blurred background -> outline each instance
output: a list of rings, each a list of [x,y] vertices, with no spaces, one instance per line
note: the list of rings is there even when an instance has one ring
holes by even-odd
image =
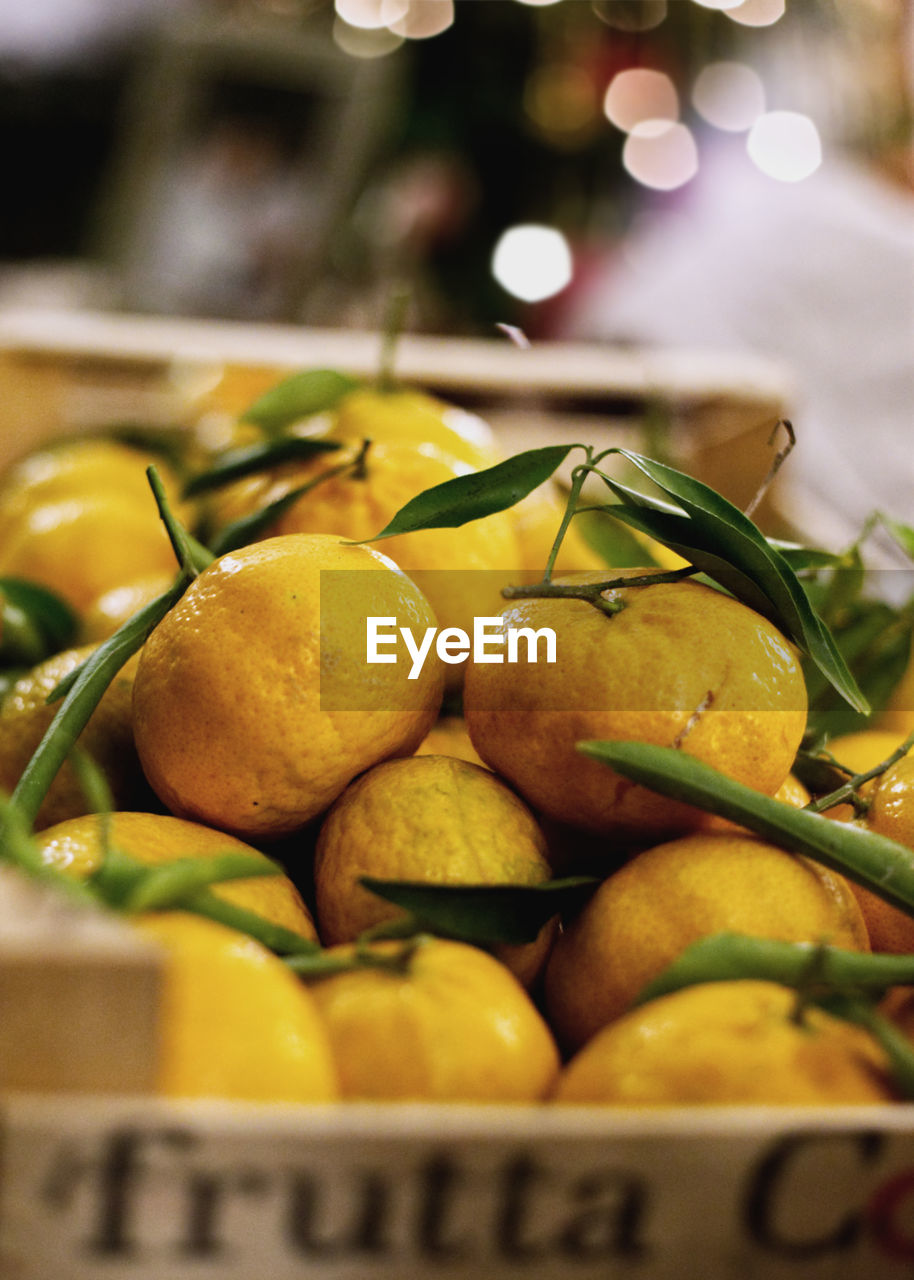
[[[0,300],[84,303],[159,313],[352,325],[375,325],[395,278],[412,288],[412,327],[437,332],[486,332],[499,320],[545,336],[601,329],[591,296],[618,256],[661,215],[681,213],[705,186],[727,202],[741,189],[765,200],[777,187],[797,189],[852,155],[867,164],[899,165],[909,122],[903,0],[331,0],[32,0],[0,10],[0,115],[7,195],[0,208]]]
[[[845,538],[878,506],[911,521],[914,453],[907,444],[914,398],[914,187],[910,125],[914,69],[914,20],[907,0],[32,0],[0,8],[0,117],[7,194],[0,205],[0,309],[81,309],[369,330],[381,327],[393,292],[405,285],[413,333],[491,337],[513,331],[530,341],[662,346],[691,345],[770,356],[796,373],[797,463],[805,525]]]

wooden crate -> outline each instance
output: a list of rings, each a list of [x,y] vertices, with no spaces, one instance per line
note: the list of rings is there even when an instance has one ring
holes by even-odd
[[[899,1280],[914,1268],[914,1107],[668,1109],[643,1112],[593,1108],[408,1105],[295,1107],[170,1102],[153,1096],[157,958],[107,920],[91,922],[40,896],[0,929],[0,1269],[4,1280],[558,1280]],[[508,448],[567,438],[639,445],[646,407],[667,406],[676,451],[691,467],[742,504],[767,466],[770,427],[788,409],[791,389],[779,371],[759,362],[568,347],[521,351],[498,341],[447,340],[404,338],[398,361],[400,375],[489,416]],[[132,417],[165,422],[181,412],[187,378],[205,377],[232,363],[291,369],[321,365],[370,375],[378,359],[378,336],[107,316],[0,315],[1,463],[51,435]],[[44,1069],[39,1073],[30,1054],[41,1038]]]

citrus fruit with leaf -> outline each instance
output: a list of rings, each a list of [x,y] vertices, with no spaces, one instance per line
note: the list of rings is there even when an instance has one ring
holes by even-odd
[[[534,1102],[546,1096],[560,1066],[557,1050],[546,1023],[519,982],[492,955],[458,942],[425,937],[408,942],[377,942],[359,953],[369,959],[346,971],[310,982],[309,988],[328,1032],[343,1097],[353,1099],[482,1102]],[[326,959],[345,962],[357,959],[353,946],[331,947]]]
[[[326,458],[281,468],[257,499],[257,505],[268,505],[299,486],[319,481],[283,512],[267,530],[267,534],[322,533],[353,541],[371,540],[407,502],[426,489],[459,476],[471,474],[474,469],[433,445],[417,445],[394,440],[371,446],[361,463],[356,446]],[[441,628],[456,626],[472,634],[474,617],[493,615],[501,605],[500,591],[515,570],[519,555],[513,525],[508,512],[498,512],[458,527],[424,529],[387,538],[379,548],[409,574],[429,600]],[[464,663],[447,668],[451,684],[460,684]]]
[[[700,832],[644,850],[606,879],[576,918],[567,924],[552,951],[544,978],[550,1021],[564,1044],[576,1048],[629,1009],[645,987],[690,944],[703,937],[726,931],[789,941],[827,942],[853,950],[868,951],[869,940],[861,912],[846,880],[816,862],[790,853],[749,835]]]
[[[470,664],[465,677],[464,711],[472,742],[484,761],[514,785],[534,808],[561,822],[642,842],[692,829],[704,821],[699,811],[630,783],[575,751],[576,742],[589,739],[628,740],[675,746],[762,791],[773,794],[789,774],[805,727],[807,701],[804,680],[795,649],[771,623],[745,605],[711,588],[686,581],[610,588],[600,600],[612,613],[587,600],[557,597],[518,600],[502,611],[503,627],[555,633],[556,662]],[[575,590],[601,578],[583,573],[556,581]],[[623,580],[636,571],[616,570]]]
[[[354,442],[369,439],[376,443],[402,442],[418,446],[434,446],[476,469],[487,467],[498,460],[499,454],[495,434],[487,422],[477,415],[416,388],[404,387],[389,389],[366,386],[352,391],[342,397],[331,415],[331,435]]]
[[[337,536],[291,535],[270,539],[220,557],[203,571],[144,643],[133,693],[137,750],[150,783],[170,812],[250,838],[273,839],[299,829],[329,806],[356,774],[386,758],[413,753],[438,715],[442,689],[441,669],[427,661],[417,679],[409,680],[406,664],[369,665],[366,660],[367,617],[394,616],[420,630],[434,625],[434,615],[420,590],[389,559],[372,549],[342,545]]]
[[[260,851],[225,833],[203,825],[157,813],[117,811],[107,815],[90,814],[70,819],[40,831],[35,843],[44,863],[83,880],[99,869],[109,846],[146,865],[161,866],[183,859],[206,859],[229,853],[242,853],[268,864],[268,860]],[[312,917],[294,883],[276,866],[275,874],[223,881],[210,887],[214,895],[313,941],[318,940]]]
[[[339,1096],[327,1035],[309,994],[284,963],[254,939],[218,923],[184,912],[162,912],[135,917],[135,927],[164,950],[164,969],[160,1016],[158,1090],[164,1095],[278,1102],[328,1102]]]
[[[57,712],[57,704],[47,704],[50,693],[95,650],[92,645],[64,650],[34,667],[17,679],[0,705],[0,791],[11,794]],[[132,707],[133,682],[137,664],[135,660],[126,664],[108,687],[77,742],[101,770],[116,804],[125,805],[147,798],[134,743]],[[66,760],[51,785],[36,816],[36,827],[43,827],[87,812],[91,807],[75,767]]]
[[[895,1099],[888,1061],[873,1039],[864,1030],[814,1007],[799,1008],[797,992],[771,982],[742,980],[699,984],[656,999],[634,1009],[594,1036],[564,1067],[553,1095],[555,1102],[633,1106],[735,1104],[821,1105],[888,1102]]]
[[[544,836],[524,802],[488,770],[454,757],[426,755],[379,764],[351,783],[328,812],[318,836],[314,868],[316,912],[320,936],[326,945],[352,941],[365,931],[402,915],[402,911],[361,884],[362,877],[446,885],[535,885],[551,878]],[[541,968],[554,933],[547,924],[533,944],[497,947],[497,953],[524,981],[531,982]]]

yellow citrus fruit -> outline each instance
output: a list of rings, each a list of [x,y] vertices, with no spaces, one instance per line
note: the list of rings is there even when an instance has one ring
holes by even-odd
[[[472,634],[474,616],[493,616],[503,604],[499,591],[516,573],[519,551],[509,512],[500,512],[460,527],[423,530],[388,538],[376,545],[416,582],[429,601],[441,628],[456,626]],[[323,481],[291,506],[268,531],[272,534],[326,533],[357,542],[374,537],[408,501],[427,488],[473,471],[470,467],[432,445],[416,445],[396,440],[371,446],[363,475],[349,471]],[[281,470],[256,497],[249,491],[246,501],[255,506],[265,505],[340,463],[344,459],[334,454],[329,463],[325,458]],[[449,684],[461,684],[465,663],[448,665]],[[356,456],[349,450],[344,457]]]
[[[866,1032],[811,1006],[797,1018],[797,993],[773,983],[747,980],[700,984],[659,998],[633,1010],[597,1034],[564,1068],[553,1095],[556,1102],[606,1104],[632,1107],[693,1104],[838,1104],[887,1102],[895,1099],[885,1056]]]
[[[908,847],[914,863],[914,758],[908,754],[864,787],[870,805],[862,824],[866,828]],[[854,884],[853,889],[867,924],[873,950],[898,954],[914,954],[914,918],[902,909],[895,907],[868,889]]]
[[[482,767],[486,767],[473,747],[463,717],[456,715],[444,715],[437,720],[415,752],[416,755],[440,755],[458,758]]]
[[[524,989],[502,964],[481,950],[455,942],[428,938],[419,940],[407,963],[393,968],[362,967],[311,983],[309,987],[327,1029],[344,1098],[482,1102],[531,1102],[543,1098],[551,1087],[560,1064],[556,1047],[547,1026]],[[375,943],[369,952],[389,960],[402,951],[403,943]],[[332,948],[328,955],[352,956],[352,946]]]
[[[42,502],[30,507],[13,525],[0,545],[0,574],[29,579],[55,591],[79,613],[88,608],[103,592],[143,573],[176,571],[175,556],[151,494],[143,503],[128,494],[102,490],[96,493]]]
[[[500,460],[496,439],[491,427],[479,416],[414,388],[401,388],[388,391],[365,387],[353,391],[344,396],[333,413],[331,435],[352,441],[372,440],[380,444],[398,441],[418,446],[433,445],[477,470],[487,467]]]
[[[605,766],[582,756],[574,747],[581,739],[634,740],[666,746],[681,745],[682,750],[765,793],[773,794],[788,776],[805,727],[807,700],[801,668],[793,646],[765,619],[731,597],[692,582],[617,588],[604,593],[622,611],[609,615],[585,600],[558,598],[520,600],[502,611],[503,628],[551,629],[555,636],[556,662],[470,664],[465,676],[464,713],[472,742],[484,761],[513,784],[536,810],[570,825],[644,842],[683,832],[704,821],[699,811],[623,780]],[[599,581],[589,573],[558,581]]]
[[[79,878],[85,878],[101,865],[104,847],[105,825],[111,846],[145,864],[156,866],[187,858],[210,858],[225,853],[241,853],[267,861],[258,850],[225,833],[203,825],[156,813],[119,811],[105,816],[93,814],[67,820],[41,831],[35,840],[44,863]],[[258,914],[273,923],[315,941],[318,937],[311,916],[298,891],[290,879],[277,871],[276,875],[233,880],[213,885],[210,892],[229,902]]]
[[[175,579],[175,571],[165,570],[142,575],[114,586],[105,591],[90,604],[83,616],[81,626],[83,640],[87,643],[100,643],[109,638],[141,609],[169,589]]]
[[[159,1092],[169,1096],[279,1102],[328,1102],[339,1096],[327,1035],[309,994],[283,962],[250,937],[212,921],[183,912],[165,912],[135,918],[136,929],[165,949],[165,962],[160,1020]]]
[[[272,839],[299,829],[329,806],[356,774],[386,758],[413,753],[438,715],[442,689],[440,667],[428,661],[417,679],[410,681],[406,664],[366,664],[367,616],[395,616],[420,629],[434,625],[434,616],[420,591],[390,560],[369,548],[345,546],[333,536],[296,535],[274,538],[221,557],[202,572],[150,637],[141,652],[134,693],[135,737],[143,767],[154,790],[171,812],[250,838]]]
[[[428,755],[392,761],[376,766],[351,783],[328,812],[318,836],[314,868],[316,911],[320,936],[326,945],[352,941],[369,928],[402,915],[402,911],[359,884],[361,876],[454,885],[533,885],[550,879],[545,840],[532,814],[509,788],[486,769],[452,757]],[[553,929],[546,927],[532,944],[499,948],[499,955],[523,981],[531,981],[540,970],[552,940]]]
[[[0,528],[3,532],[31,506],[74,497],[84,497],[103,491],[129,496],[155,508],[145,469],[155,464],[171,497],[175,496],[175,482],[167,463],[157,454],[110,439],[94,437],[81,437],[59,441],[25,455],[0,477]]]
[[[94,645],[66,650],[40,663],[16,681],[0,706],[0,791],[11,794],[61,704],[47,704],[48,697],[57,684],[93,652]],[[143,778],[134,746],[132,712],[132,689],[137,660],[131,660],[112,681],[77,742],[103,772],[117,806],[128,805],[144,795]],[[36,827],[44,827],[87,812],[88,802],[74,767],[65,760],[37,814]]]
[[[688,945],[702,937],[725,931],[790,941],[825,942],[856,950],[869,950],[867,931],[855,898],[845,879],[817,864],[745,834],[699,833],[644,850],[604,881],[577,917],[565,929],[554,946],[546,971],[545,988],[550,1020],[564,1044],[578,1048],[602,1026],[625,1013],[651,980],[658,976]]]

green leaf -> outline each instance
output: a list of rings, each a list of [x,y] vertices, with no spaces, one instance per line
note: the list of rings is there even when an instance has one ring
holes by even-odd
[[[825,625],[813,608],[798,578],[785,558],[769,542],[749,518],[709,486],[666,465],[622,449],[617,452],[635,466],[685,513],[694,532],[690,537],[697,552],[718,563],[715,573],[687,553],[680,551],[739,598],[768,617],[811,658],[840,693],[857,710],[867,714],[869,707]],[[623,502],[669,514],[668,505],[632,490],[605,475],[604,482]],[[756,603],[761,595],[768,603],[764,610]],[[754,584],[748,595],[744,594],[746,582]]]
[[[577,743],[578,751],[611,767],[617,773],[652,790],[723,817],[758,834],[781,848],[810,857],[861,885],[909,915],[914,915],[914,860],[911,849],[868,830],[780,802],[730,778],[681,750],[638,742],[590,741]]]
[[[874,713],[885,707],[907,668],[912,649],[912,620],[882,601],[862,599],[846,610],[843,624],[831,630],[840,651]],[[838,697],[834,689],[824,681],[819,670],[807,669],[805,673],[809,700],[809,725],[812,732],[833,737],[865,728],[871,719],[859,713]]]
[[[12,577],[1,577],[0,582],[0,600],[2,604],[2,636],[0,640],[0,659],[4,664],[32,666],[73,644],[77,635],[78,623],[75,613],[63,599],[51,591],[31,581]]]
[[[195,497],[218,489],[234,481],[291,461],[307,460],[321,453],[336,451],[343,447],[342,442],[319,438],[284,437],[280,439],[231,450],[224,453],[213,467],[192,477],[184,487],[183,494],[185,498]]]
[[[334,408],[345,395],[355,390],[362,384],[360,380],[332,369],[311,369],[294,374],[283,380],[259,397],[241,416],[241,420],[255,424],[267,433],[278,433],[296,421]]]
[[[593,891],[600,880],[581,876],[549,881],[533,885],[447,885],[424,882],[384,880],[362,876],[360,883],[378,896],[408,911],[413,917],[416,930],[479,944],[509,943],[520,944],[533,941],[545,924],[557,914],[575,911]]]
[[[577,444],[542,447],[517,454],[489,468],[451,479],[425,490],[409,501],[378,534],[364,542],[371,542],[423,529],[457,527],[511,507],[551,477]]]

